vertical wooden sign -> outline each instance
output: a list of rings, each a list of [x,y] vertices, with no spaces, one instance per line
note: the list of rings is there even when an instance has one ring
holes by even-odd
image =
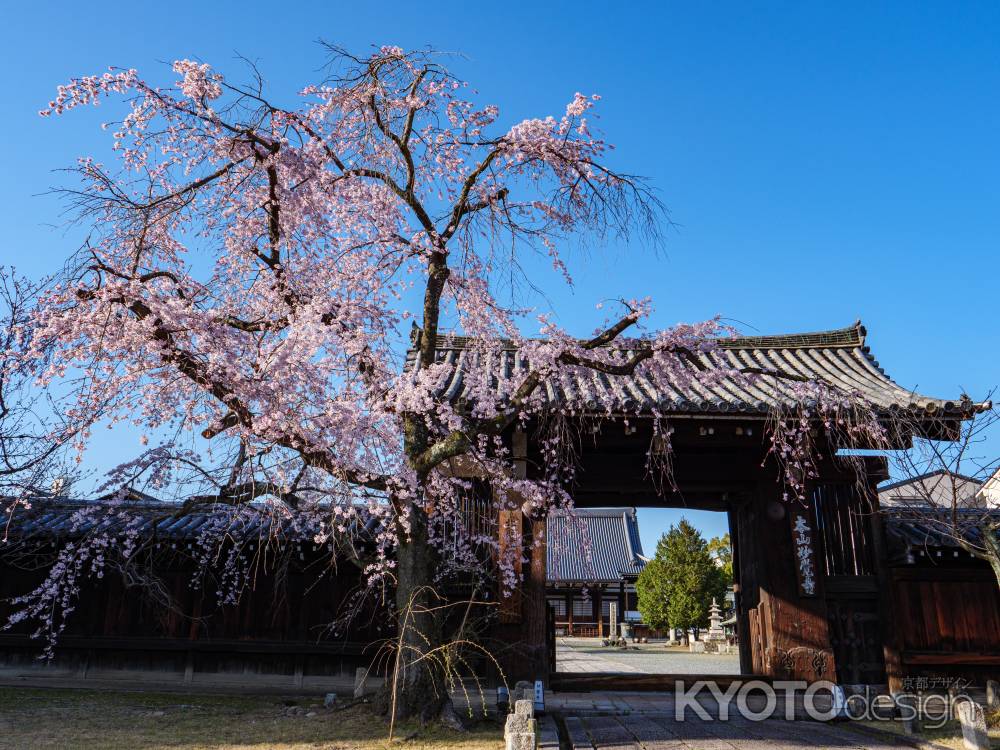
[[[791,509],[789,515],[795,560],[798,589],[800,597],[817,597],[817,574],[814,538],[814,531],[810,515],[804,509]]]

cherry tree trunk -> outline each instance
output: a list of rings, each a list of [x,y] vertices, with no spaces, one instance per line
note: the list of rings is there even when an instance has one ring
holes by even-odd
[[[410,533],[400,540],[397,555],[397,583],[396,596],[397,618],[397,657],[387,681],[387,711],[397,720],[412,718],[427,720],[436,718],[449,700],[443,664],[445,655],[440,649],[442,645],[440,619],[433,610],[442,603],[433,589],[434,552],[428,541],[427,519],[422,510],[415,509],[411,514]]]

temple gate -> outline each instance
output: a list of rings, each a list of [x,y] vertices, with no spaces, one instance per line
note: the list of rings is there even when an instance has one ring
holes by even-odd
[[[885,460],[877,456],[865,459],[862,473],[819,446],[819,476],[809,483],[808,502],[787,501],[778,465],[768,453],[767,420],[791,399],[786,383],[775,377],[757,381],[751,389],[728,381],[696,392],[681,387],[663,394],[641,374],[616,379],[597,372],[549,389],[549,399],[556,405],[565,387],[595,394],[593,419],[581,413],[579,467],[572,491],[577,507],[623,506],[676,507],[727,512],[734,549],[734,570],[741,673],[778,679],[830,680],[842,684],[898,684],[901,665],[891,637],[893,615],[875,485],[887,477]],[[883,372],[865,344],[865,330],[860,324],[828,332],[725,339],[720,352],[704,356],[706,366],[750,367],[791,372],[861,393],[887,414],[905,409],[909,432],[895,436],[901,449],[915,436],[946,438],[976,409],[970,402],[927,398],[900,387]],[[512,647],[505,662],[513,679],[548,677],[552,661],[546,602],[546,519],[520,510],[501,511],[499,525],[503,545],[521,545],[524,559],[521,590],[502,604],[497,637]],[[653,411],[669,424],[672,483],[661,487],[647,469],[646,455],[653,441]],[[478,366],[461,338],[439,336],[438,358],[458,364],[443,389],[461,399],[463,370]],[[538,448],[536,424],[507,435],[520,474],[534,477],[544,464]],[[490,364],[497,383],[517,377],[522,365],[513,347]],[[628,412],[609,416],[598,411],[600,389],[612,389],[629,404]],[[664,676],[631,678],[629,687],[664,687]],[[571,681],[569,676],[552,675],[554,685]]]

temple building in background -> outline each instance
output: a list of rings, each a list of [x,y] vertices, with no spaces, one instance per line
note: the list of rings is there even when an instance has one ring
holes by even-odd
[[[569,636],[607,636],[612,634],[610,622],[612,603],[617,604],[618,622],[638,619],[635,583],[646,562],[642,550],[635,508],[588,508],[576,510],[573,514],[560,513],[549,516],[547,531],[546,601],[554,612],[556,633]]]

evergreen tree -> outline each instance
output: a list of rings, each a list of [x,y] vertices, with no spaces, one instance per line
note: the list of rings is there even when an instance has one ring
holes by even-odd
[[[648,562],[639,576],[636,584],[638,609],[644,622],[651,627],[659,630],[663,630],[670,626],[667,609],[667,587],[668,581],[665,562],[660,555],[663,540],[662,536],[657,546],[657,555]]]
[[[673,526],[658,542],[654,559],[648,563],[637,581],[638,606],[645,622],[654,628],[676,627],[685,629],[706,624],[712,598],[722,601],[730,580],[716,563],[708,543],[696,528],[682,518],[677,526]]]
[[[709,551],[724,574],[726,579],[727,585],[733,581],[733,553],[730,534],[728,533],[720,537],[713,537],[708,543],[708,547]]]

